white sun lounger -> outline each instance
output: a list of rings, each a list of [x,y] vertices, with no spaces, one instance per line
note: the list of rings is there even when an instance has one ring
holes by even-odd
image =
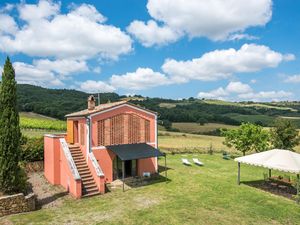
[[[184,165],[188,165],[191,166],[192,164],[187,160],[189,159],[182,158],[182,162]]]
[[[200,161],[198,160],[200,159],[194,158],[193,157],[193,161],[196,165],[203,166],[204,164]]]

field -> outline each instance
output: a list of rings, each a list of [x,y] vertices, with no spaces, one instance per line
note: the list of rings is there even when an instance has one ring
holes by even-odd
[[[204,162],[204,167],[191,166],[187,167],[181,164],[181,155],[168,155],[168,182],[164,182],[164,177],[155,180],[152,184],[128,190],[123,192],[119,189],[104,195],[78,200],[64,198],[60,204],[32,212],[4,217],[0,218],[0,223],[5,224],[118,224],[175,224],[209,224],[216,225],[221,224],[225,225],[238,224],[299,224],[300,219],[299,206],[292,200],[266,192],[248,185],[246,181],[262,180],[265,169],[241,165],[241,179],[244,183],[239,186],[236,184],[237,172],[236,162],[223,160],[219,154],[211,155],[204,154],[196,156]],[[196,155],[185,155],[185,157],[190,159]],[[159,163],[163,165],[163,158]]]
[[[199,123],[172,123],[172,127],[180,130],[180,132],[187,133],[205,133],[214,131],[214,130],[222,128],[227,129],[232,129],[238,127],[236,126],[228,125],[224,124],[214,123],[207,123],[203,125],[199,125]]]
[[[235,149],[230,149],[224,145],[223,146],[224,137],[220,137],[204,135],[184,134],[186,133],[170,132],[160,131],[158,135],[158,144],[160,148],[167,152],[197,152],[206,153],[211,146],[213,151],[218,152],[228,151],[236,153]]]
[[[66,130],[66,123],[65,121],[57,120],[52,118],[46,117],[41,116],[41,115],[30,113],[20,113],[20,125],[22,129],[37,129],[54,130],[58,130],[63,131],[61,130]]]

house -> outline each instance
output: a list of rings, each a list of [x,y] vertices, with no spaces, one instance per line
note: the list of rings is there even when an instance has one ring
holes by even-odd
[[[164,156],[157,148],[157,113],[132,104],[125,101],[96,105],[94,96],[88,97],[88,108],[84,110],[66,115],[67,121],[67,134],[57,135],[44,135],[44,174],[48,181],[53,184],[61,185],[73,195],[77,198],[93,195],[101,193],[105,193],[105,185],[117,179],[122,179],[133,176],[143,176],[147,174],[153,174],[158,172],[158,167],[157,156]]]

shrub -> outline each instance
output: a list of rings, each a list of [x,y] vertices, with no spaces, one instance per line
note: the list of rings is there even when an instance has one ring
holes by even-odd
[[[44,159],[44,146],[43,137],[35,138],[30,138],[22,136],[21,143],[21,160],[27,162],[29,162],[40,161]]]

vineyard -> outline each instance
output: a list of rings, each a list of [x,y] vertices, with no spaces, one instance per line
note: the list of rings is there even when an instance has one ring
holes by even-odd
[[[47,118],[38,117],[34,118],[34,117],[21,114],[20,117],[20,124],[22,129],[34,129],[53,130],[62,131],[66,130],[66,122],[64,121]]]

